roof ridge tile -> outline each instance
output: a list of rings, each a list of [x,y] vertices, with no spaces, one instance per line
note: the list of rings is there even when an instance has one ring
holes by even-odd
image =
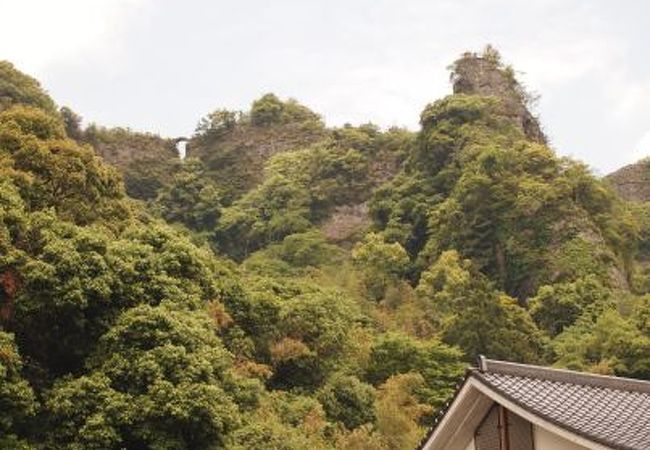
[[[650,382],[646,381],[628,378],[585,373],[563,369],[536,366],[525,364],[485,359],[484,370],[476,369],[471,369],[472,372],[487,373],[498,373],[498,374],[560,382],[569,384],[589,386],[599,388],[619,390],[631,392],[650,393]]]

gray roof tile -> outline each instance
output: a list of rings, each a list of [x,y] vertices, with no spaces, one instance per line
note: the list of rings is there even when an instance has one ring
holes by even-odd
[[[469,376],[474,376],[499,393],[531,413],[543,418],[567,430],[604,445],[619,450],[650,450],[650,382],[595,375],[487,360],[484,370],[473,369]]]

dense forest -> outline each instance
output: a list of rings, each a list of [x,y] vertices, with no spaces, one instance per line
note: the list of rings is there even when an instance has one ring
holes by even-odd
[[[585,164],[555,155],[532,109],[533,99],[492,47],[478,53],[465,53],[450,66],[453,94],[429,104],[422,113],[419,131],[371,125],[328,127],[319,115],[297,101],[267,94],[254,101],[248,111],[215,110],[200,120],[192,136],[173,138],[92,124],[84,127],[80,114],[56,104],[35,80],[7,62],[0,62],[0,449],[314,449],[414,449],[477,355],[650,380],[650,204],[621,197],[614,182],[596,177]],[[187,155],[182,160],[176,148],[180,140],[187,140]]]

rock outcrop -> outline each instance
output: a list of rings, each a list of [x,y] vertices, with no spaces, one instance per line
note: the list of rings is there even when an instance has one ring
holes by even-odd
[[[522,129],[527,137],[534,141],[546,144],[547,140],[536,117],[527,109],[531,101],[530,96],[515,78],[513,70],[509,67],[503,66],[500,62],[498,54],[492,54],[488,50],[483,56],[472,53],[467,53],[453,64],[451,76],[454,94],[489,96],[497,97],[501,100],[506,114],[514,123]]]
[[[606,176],[605,178],[619,195],[624,199],[629,201],[640,202],[650,201],[650,158],[646,158],[636,163],[625,166],[618,170]]]

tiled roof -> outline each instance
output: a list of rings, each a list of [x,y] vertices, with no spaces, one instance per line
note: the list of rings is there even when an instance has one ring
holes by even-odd
[[[650,450],[650,382],[622,378],[588,374],[570,371],[481,359],[479,368],[470,370],[467,375],[476,379],[494,391],[530,413],[573,433],[592,441],[617,450]]]

